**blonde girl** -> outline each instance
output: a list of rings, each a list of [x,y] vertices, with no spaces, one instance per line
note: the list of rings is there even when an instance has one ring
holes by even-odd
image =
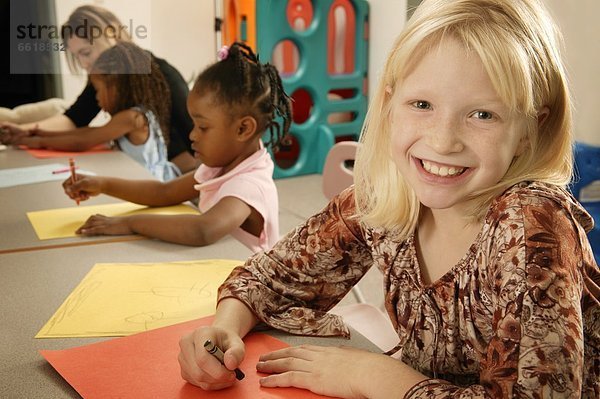
[[[355,186],[344,191],[323,210],[283,238],[271,251],[255,255],[233,272],[220,288],[216,315],[212,326],[194,331],[181,339],[179,361],[184,379],[205,389],[224,389],[236,382],[233,371],[244,357],[243,338],[259,321],[294,334],[348,336],[349,331],[340,318],[328,312],[372,266],[383,272],[385,308],[398,334],[397,358],[353,349],[312,346],[293,347],[262,355],[255,369],[268,375],[259,380],[263,387],[298,387],[329,396],[344,398],[531,398],[567,397],[592,399],[600,396],[600,276],[585,232],[594,222],[565,188],[571,177],[572,128],[569,93],[554,23],[539,0],[424,0],[393,46],[369,110],[355,167]],[[224,350],[224,367],[201,348],[207,338]]]

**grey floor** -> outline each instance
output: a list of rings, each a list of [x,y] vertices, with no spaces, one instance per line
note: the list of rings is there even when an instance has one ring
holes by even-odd
[[[321,210],[328,202],[322,191],[322,177],[318,174],[308,175],[275,180],[278,189],[280,205],[280,232],[282,235],[289,231],[304,221],[313,214]],[[373,267],[363,278],[358,284],[359,290],[362,294],[366,303],[372,304],[383,311],[383,289],[381,273]],[[352,291],[342,300],[341,305],[356,303],[358,302]]]

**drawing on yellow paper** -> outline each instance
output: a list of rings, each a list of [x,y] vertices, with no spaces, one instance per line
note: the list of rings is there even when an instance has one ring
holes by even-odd
[[[215,313],[217,289],[235,267],[244,263],[238,260],[212,259],[206,260],[158,263],[97,263],[67,298],[36,336],[37,338],[124,336],[203,317]]]
[[[148,207],[128,202],[90,206],[77,206],[39,211],[28,212],[27,215],[39,239],[41,240],[72,237],[76,237],[75,231],[91,216],[95,214],[101,214],[107,216],[124,216],[138,214],[161,214],[165,215],[180,214],[199,214],[198,210],[183,204],[165,207]]]

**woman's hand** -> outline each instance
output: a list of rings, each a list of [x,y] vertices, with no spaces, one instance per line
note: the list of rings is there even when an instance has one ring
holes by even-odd
[[[97,214],[88,218],[86,222],[76,230],[76,234],[87,236],[102,235],[124,235],[133,234],[133,232],[129,226],[128,221],[128,217],[109,217]]]
[[[62,184],[65,194],[69,196],[72,200],[85,201],[91,197],[96,196],[102,193],[102,178],[94,176],[81,175],[77,174],[75,176],[75,183],[72,178],[66,179]]]
[[[245,347],[241,338],[235,332],[217,327],[202,327],[181,338],[180,343],[180,351],[178,359],[180,365],[182,378],[194,385],[206,390],[217,390],[229,387],[234,384],[236,380],[234,370],[240,365],[245,355]],[[224,352],[224,366],[213,356],[205,350],[204,343],[209,339]]]
[[[24,129],[19,126],[19,125],[7,122],[2,122],[4,123],[0,123],[0,144],[16,145],[21,144],[21,142],[24,138],[28,137],[32,134],[30,130]]]
[[[294,387],[306,389],[318,394],[342,398],[366,398],[367,385],[374,376],[374,372],[381,363],[390,359],[386,356],[348,347],[327,347],[308,345],[304,345],[296,347],[291,347],[272,352],[261,356],[257,365],[257,371],[272,374],[261,379],[260,384],[264,387]]]

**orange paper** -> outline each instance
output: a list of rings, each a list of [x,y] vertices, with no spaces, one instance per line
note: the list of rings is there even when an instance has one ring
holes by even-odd
[[[210,325],[212,316],[125,337],[64,350],[41,350],[41,354],[84,399],[97,399],[116,398],[127,399],[150,398],[173,399],[231,398],[235,399],[278,398],[310,399],[323,397],[306,390],[294,388],[261,388],[258,381],[264,374],[257,372],[255,366],[261,354],[290,346],[285,343],[268,335],[260,333],[249,334],[244,340],[246,345],[246,356],[239,368],[245,373],[246,377],[229,388],[218,391],[205,391],[184,381],[181,376],[177,358],[179,351],[179,339],[185,334],[202,325]]]
[[[33,156],[37,158],[43,159],[47,158],[70,157],[95,153],[107,152],[112,151],[106,144],[100,144],[95,146],[88,150],[80,152],[63,151],[44,149],[31,149],[24,146],[19,146],[19,148],[24,150]]]

